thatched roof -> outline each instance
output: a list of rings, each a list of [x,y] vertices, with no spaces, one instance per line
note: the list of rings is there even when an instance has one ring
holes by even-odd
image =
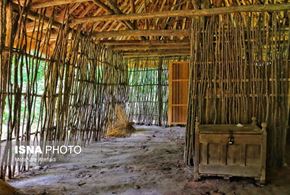
[[[89,33],[98,42],[102,42],[112,47],[113,44],[115,50],[129,54],[147,51],[156,51],[157,48],[159,52],[166,54],[168,49],[172,50],[181,55],[185,54],[189,54],[189,32],[191,16],[200,15],[207,15],[223,13],[261,10],[259,11],[272,10],[289,10],[289,0],[207,0],[203,1],[199,0],[31,0],[30,5],[30,10],[28,16],[30,20],[26,21],[27,35],[33,36],[35,25],[35,19],[44,14],[47,17],[45,21],[53,20],[53,24],[52,29],[46,24],[47,28],[53,31],[50,42],[52,46],[56,40],[58,29],[62,24],[67,23],[72,30],[80,30],[85,33]],[[22,5],[29,1],[21,0],[13,0],[16,9],[18,4]]]

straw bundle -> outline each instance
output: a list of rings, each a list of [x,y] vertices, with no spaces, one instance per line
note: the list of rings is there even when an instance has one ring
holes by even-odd
[[[0,194],[11,195],[20,195],[19,191],[18,193],[17,190],[13,187],[11,186],[7,183],[0,179]]]
[[[110,124],[108,129],[107,130],[107,134],[105,134],[109,137],[125,137],[131,135],[135,130],[134,126],[133,128],[131,121],[130,123],[123,107],[120,105],[118,104],[115,106],[116,120]]]

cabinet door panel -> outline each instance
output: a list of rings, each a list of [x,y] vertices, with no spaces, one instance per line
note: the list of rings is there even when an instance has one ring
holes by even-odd
[[[259,145],[247,145],[246,148],[246,163],[247,167],[249,165],[257,165],[261,164],[261,146]]]
[[[242,146],[237,144],[232,144],[234,145],[228,145],[227,150],[227,165],[240,165],[242,160],[241,155],[242,150]]]

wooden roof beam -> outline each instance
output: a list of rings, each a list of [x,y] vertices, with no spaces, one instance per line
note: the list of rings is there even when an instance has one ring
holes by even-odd
[[[107,1],[109,5],[110,6],[108,6],[99,0],[94,0],[95,3],[101,7],[102,7],[110,13],[112,14],[123,15],[124,13],[119,9],[117,5],[113,0],[109,0]],[[130,30],[136,30],[136,28],[137,30],[136,25],[135,25],[130,21],[122,20],[121,22],[125,24]],[[146,38],[142,36],[140,37],[144,40],[146,40]]]
[[[96,22],[98,23],[93,23],[92,27],[91,25],[92,30],[93,30],[97,29],[98,32],[99,31],[101,30],[99,30],[96,28],[100,25],[101,25],[102,22]],[[99,15],[98,11],[100,10],[104,10],[102,9],[100,9],[92,15],[96,16]],[[112,30],[113,26],[114,26],[112,22],[111,27],[106,31],[108,31]],[[125,25],[123,23],[120,23],[116,26],[118,26],[118,29],[119,27],[120,29],[121,25]],[[91,23],[86,23],[86,25],[88,25]],[[118,21],[114,21],[114,23],[115,25],[115,22],[119,22]],[[124,8],[122,4],[121,8]],[[112,21],[107,21],[110,22]]]
[[[130,37],[143,36],[171,36],[180,37],[185,36],[183,37],[188,37],[190,34],[188,30],[121,30],[119,31],[113,31],[97,32],[89,34],[92,38],[99,39],[103,38],[122,37],[127,37],[132,36]],[[103,42],[101,41],[97,41],[96,39],[96,42]],[[52,36],[54,35],[53,33]]]
[[[35,22],[29,22],[31,23],[27,23],[26,26],[26,33],[34,32],[35,30],[35,32],[39,30],[45,30],[49,28],[50,28],[50,27],[49,23],[43,23],[45,24],[39,23],[35,24]],[[38,29],[37,25],[43,25],[41,29]]]
[[[157,18],[178,17],[186,17],[201,16],[205,16],[223,14],[241,12],[264,12],[279,11],[283,11],[290,10],[290,3],[285,3],[283,4],[278,4],[256,5],[237,6],[229,7],[223,7],[203,9],[194,10],[187,10],[165,11],[161,12],[141,13],[135,13],[123,15],[110,15],[91,17],[82,18],[76,19],[72,22],[74,25],[77,24],[92,22],[106,21],[111,20],[140,20]]]
[[[164,45],[154,46],[148,45],[150,46],[141,46],[143,47],[137,46],[120,46],[110,47],[112,50],[117,51],[133,51],[131,52],[138,51],[145,51],[160,50],[176,49],[177,50],[188,49],[188,50],[190,49],[190,45]]]
[[[173,57],[188,56],[191,54],[187,53],[174,53],[170,54],[170,53],[157,54],[151,53],[153,54],[137,54],[123,55],[123,57],[127,59],[136,58],[141,58],[156,57]]]
[[[112,14],[116,14],[111,8],[101,1],[99,0],[93,0],[94,3],[98,6],[102,8],[108,12],[108,13]]]
[[[189,31],[187,30],[122,30],[118,31],[114,31],[100,32],[92,33],[92,37],[97,39],[104,38],[118,37],[135,36],[182,36],[186,37],[189,36]]]
[[[132,40],[106,40],[104,41],[100,41],[100,43],[109,46],[144,46],[148,46],[153,45],[151,46],[168,45],[190,45],[190,44],[189,40],[179,41],[166,41],[152,40],[148,41]]]
[[[146,57],[161,56],[165,57],[166,56],[190,56],[190,52],[188,49],[188,51],[184,50],[186,51],[170,50],[166,51],[161,51],[153,52],[155,51],[145,52],[124,52],[123,54],[124,58],[128,58],[141,57]]]
[[[44,23],[48,23],[49,25],[50,19],[50,18],[46,16],[43,16],[37,13],[30,10],[26,10],[25,13],[27,14],[27,18],[31,19],[32,20],[39,20],[39,18],[42,18]],[[52,27],[59,28],[62,26],[62,23],[59,22],[52,19]],[[13,10],[14,11],[19,12],[19,5],[15,4],[16,3],[11,3]]]
[[[173,53],[190,53],[190,49],[188,48],[180,48],[182,49],[178,48],[179,49],[174,48],[170,49],[172,48],[166,48],[168,49],[159,50],[158,48],[154,48],[152,49],[151,49],[147,51],[125,51],[121,52],[124,54],[128,54],[135,53],[133,54],[142,53],[162,53],[166,52]]]
[[[111,8],[107,5],[102,2],[103,1],[97,0],[93,0],[93,2],[97,5],[101,7],[107,11],[111,14],[123,15],[121,14],[123,14],[121,10],[117,8],[115,4],[110,0],[108,2],[111,6],[113,8]],[[120,21],[123,22],[129,29],[134,30],[134,24],[129,21]]]
[[[35,3],[31,5],[31,8],[34,9],[44,8],[46,7],[57,6],[62,5],[75,3],[79,3],[91,1],[93,2],[100,7],[107,11],[111,14],[123,14],[121,10],[117,7],[113,1],[109,0],[108,2],[112,8],[111,8],[99,0],[51,0],[53,1],[41,2]],[[129,21],[124,21],[123,23],[130,29],[132,30],[135,29],[134,24]]]
[[[32,3],[31,8],[34,9],[47,8],[45,7],[58,6],[68,4],[77,3],[81,3],[91,1],[93,0],[49,0],[51,1],[41,2]]]
[[[131,13],[136,13],[136,7],[134,1],[135,0],[130,0]],[[136,29],[137,27],[137,22],[138,21],[134,20],[133,24]]]

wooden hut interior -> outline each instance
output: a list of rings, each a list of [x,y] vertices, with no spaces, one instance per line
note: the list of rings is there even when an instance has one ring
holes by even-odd
[[[290,131],[290,53],[290,0],[0,0],[0,195],[25,194],[77,195],[106,194],[213,194],[265,194],[282,195],[290,194]]]

